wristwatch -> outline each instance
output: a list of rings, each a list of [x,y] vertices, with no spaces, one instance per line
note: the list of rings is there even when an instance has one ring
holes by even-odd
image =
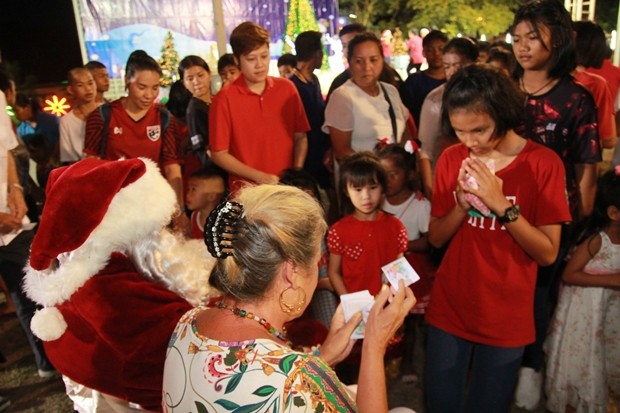
[[[498,219],[500,223],[504,224],[513,222],[517,220],[520,215],[520,209],[518,205],[514,205],[509,207],[505,210],[505,211],[503,216],[498,216]]]

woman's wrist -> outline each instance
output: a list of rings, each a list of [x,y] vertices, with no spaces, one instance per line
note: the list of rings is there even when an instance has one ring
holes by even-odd
[[[20,190],[23,194],[24,190],[23,186],[18,183],[11,183],[10,185],[9,183],[10,190],[15,189],[17,189]]]
[[[361,353],[363,357],[367,359],[372,358],[378,358],[383,361],[387,348],[387,343],[384,345],[379,344],[381,343],[371,341],[367,338],[365,338],[362,343],[362,348]]]
[[[506,209],[510,208],[512,205],[511,203],[506,200],[506,202],[502,202],[498,208],[492,209],[496,216],[500,217],[504,216]]]

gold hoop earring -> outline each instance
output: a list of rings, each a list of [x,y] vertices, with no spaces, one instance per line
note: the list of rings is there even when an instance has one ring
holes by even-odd
[[[306,293],[302,288],[298,287],[293,288],[289,286],[280,293],[279,300],[280,306],[283,312],[287,314],[295,314],[300,313],[303,311],[306,301]],[[290,293],[296,293],[295,304],[289,304],[285,297],[286,293],[291,289]]]

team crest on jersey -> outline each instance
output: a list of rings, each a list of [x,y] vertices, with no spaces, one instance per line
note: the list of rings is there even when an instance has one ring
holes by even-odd
[[[147,137],[152,141],[156,141],[160,139],[161,133],[161,129],[160,125],[154,125],[152,126],[147,126],[146,131],[147,133]]]

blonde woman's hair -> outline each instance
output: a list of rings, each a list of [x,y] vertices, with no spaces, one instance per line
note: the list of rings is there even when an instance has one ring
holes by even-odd
[[[226,295],[242,300],[264,297],[278,271],[281,264],[288,261],[305,268],[316,264],[313,260],[327,228],[321,206],[314,198],[298,188],[280,185],[262,185],[243,188],[232,200],[240,203],[244,209],[243,215],[236,228],[238,232],[232,246],[232,256],[218,260],[210,276],[210,284]]]

